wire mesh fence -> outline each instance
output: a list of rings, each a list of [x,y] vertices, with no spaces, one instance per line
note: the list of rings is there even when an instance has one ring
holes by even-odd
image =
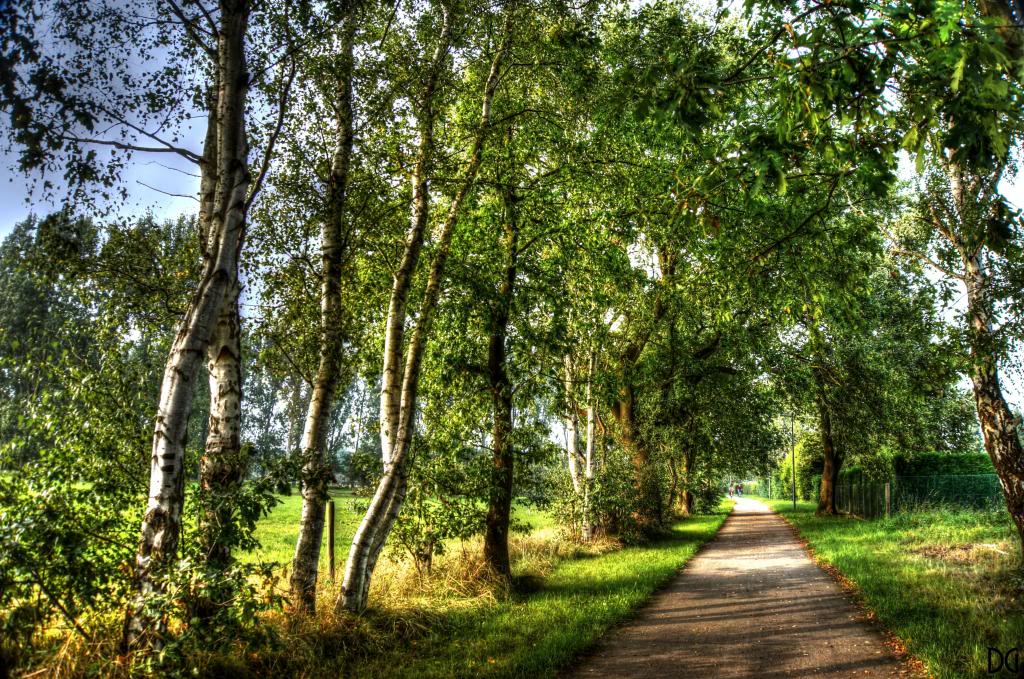
[[[840,479],[836,487],[836,504],[839,511],[867,518],[884,516],[888,513],[918,508],[942,506],[972,509],[988,509],[1001,507],[1004,501],[997,474],[931,475],[896,475],[886,480],[873,479],[856,473]],[[782,484],[768,478],[757,480],[751,492],[774,499],[791,499],[793,490],[791,484]],[[803,489],[798,485],[798,498],[817,500],[820,490],[820,477],[816,476]]]
[[[838,510],[867,518],[885,516],[887,512],[907,510],[922,506],[950,506],[979,509],[997,507],[1002,501],[1002,491],[996,474],[964,475],[896,476],[888,481],[871,480],[863,477],[857,477],[841,480],[836,487],[836,504]]]

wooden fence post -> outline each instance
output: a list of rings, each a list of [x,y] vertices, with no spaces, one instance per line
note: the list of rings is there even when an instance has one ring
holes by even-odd
[[[335,577],[335,505],[334,500],[328,500],[328,547],[329,575],[330,581],[333,582]]]
[[[885,514],[886,518],[890,518],[890,510],[891,506],[890,502],[891,494],[890,481],[885,481]]]

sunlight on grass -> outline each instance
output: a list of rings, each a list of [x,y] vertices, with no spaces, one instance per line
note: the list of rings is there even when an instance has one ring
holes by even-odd
[[[235,655],[210,657],[207,671],[241,673],[270,671],[282,676],[317,669],[317,676],[399,677],[551,677],[569,664],[613,625],[629,617],[657,589],[668,582],[697,550],[717,532],[733,505],[725,500],[716,514],[688,518],[675,524],[663,539],[641,546],[620,547],[610,539],[585,546],[566,541],[547,513],[519,506],[515,517],[530,529],[511,538],[515,583],[511,589],[479,581],[480,540],[460,542],[435,564],[434,575],[419,577],[407,560],[388,559],[380,565],[371,594],[371,611],[354,618],[332,611],[339,583],[323,583],[318,616],[308,619],[273,616],[282,643],[274,650],[241,642]],[[290,557],[300,500],[289,496],[259,525],[263,559]],[[348,540],[359,518],[347,493],[336,495],[340,541]]]
[[[256,550],[239,555],[242,560],[248,562],[276,562],[283,567],[289,566],[293,557],[301,512],[302,497],[295,490],[290,496],[279,496],[279,503],[263,518],[257,523],[255,535],[261,546]],[[369,498],[357,497],[351,489],[330,489],[330,495],[335,503],[336,531],[335,541],[337,568],[344,562],[353,536],[363,516]],[[552,532],[554,524],[550,515],[535,508],[516,503],[513,507],[513,520],[524,525],[533,533],[540,531]],[[321,550],[320,565],[321,572],[327,572],[327,532],[325,526],[323,546]]]
[[[600,555],[564,560],[543,580],[537,592],[470,608],[454,607],[442,614],[445,619],[438,632],[417,641],[414,658],[399,649],[353,670],[356,676],[441,677],[479,675],[517,677],[552,676],[600,637],[612,625],[624,619],[647,600],[656,589],[667,583],[699,548],[716,533],[726,517],[726,504],[720,514],[690,518],[675,525],[667,538],[646,546],[628,547]]]

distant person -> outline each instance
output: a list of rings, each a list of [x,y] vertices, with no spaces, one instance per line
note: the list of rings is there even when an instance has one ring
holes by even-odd
[[[730,499],[733,497],[734,491],[734,487],[732,483],[730,483],[728,489],[728,495]]]
[[[737,484],[736,489],[736,493],[737,497],[742,497],[742,494],[743,484]]]

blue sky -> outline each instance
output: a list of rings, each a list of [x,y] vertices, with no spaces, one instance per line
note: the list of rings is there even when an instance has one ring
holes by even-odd
[[[141,214],[150,209],[158,218],[170,217],[195,210],[197,205],[198,179],[193,176],[197,171],[196,166],[174,154],[154,154],[150,157],[138,156],[127,172],[123,185],[129,191],[128,200],[117,210],[123,214]],[[34,197],[29,193],[33,182],[15,169],[16,158],[10,155],[1,155],[0,184],[3,188],[3,198],[0,202],[0,237],[6,236],[16,223],[26,218],[30,213],[45,214],[55,209],[56,205],[42,200],[38,195]],[[187,197],[172,197],[160,192],[179,194]],[[191,144],[192,149],[199,151],[198,144]]]

